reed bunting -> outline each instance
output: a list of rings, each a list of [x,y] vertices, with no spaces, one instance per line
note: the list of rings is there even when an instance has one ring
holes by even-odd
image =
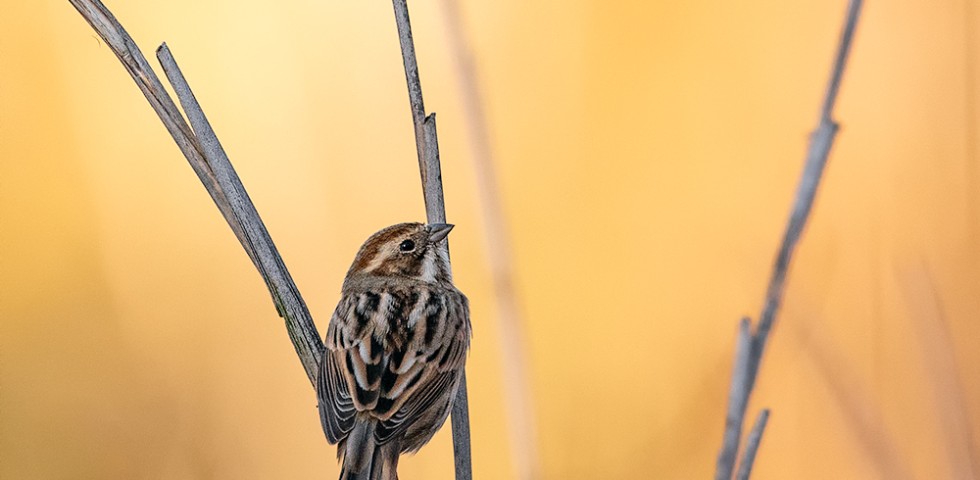
[[[468,299],[453,285],[445,239],[454,226],[449,224],[402,223],[388,227],[372,235],[360,248],[344,281],[341,298],[330,321],[319,371],[317,393],[321,422],[328,441],[337,445],[338,458],[343,460],[340,480],[397,480],[397,461],[402,453],[417,451],[430,440],[449,415],[464,367],[471,334]]]

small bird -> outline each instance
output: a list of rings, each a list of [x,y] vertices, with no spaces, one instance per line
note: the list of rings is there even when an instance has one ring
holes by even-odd
[[[459,387],[471,336],[468,300],[453,284],[445,239],[454,226],[450,224],[402,223],[385,228],[372,235],[360,248],[344,281],[341,298],[330,320],[317,381],[317,395],[322,426],[330,444],[337,444],[338,459],[342,459],[341,480],[398,480],[396,469],[400,454],[417,451],[430,440],[446,420]]]

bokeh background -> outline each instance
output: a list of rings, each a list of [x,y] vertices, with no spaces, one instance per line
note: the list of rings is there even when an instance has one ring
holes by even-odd
[[[709,478],[720,442],[736,320],[758,311],[826,81],[845,1],[690,2],[467,0],[458,4],[482,87],[499,183],[498,199],[510,235],[542,479]],[[260,278],[159,121],[115,57],[66,1],[4,1],[0,8],[0,476],[4,479],[211,479],[334,478],[338,468],[318,424],[315,398]],[[750,410],[774,409],[757,462],[757,478],[977,478],[980,424],[980,165],[978,161],[978,10],[974,2],[869,2],[864,12],[836,114],[843,126],[792,272],[786,299]],[[360,242],[383,225],[424,218],[408,105],[391,7],[388,2],[115,0],[108,5],[147,53],[166,39],[193,86],[323,330],[345,272]],[[471,297],[476,334],[468,366],[476,478],[518,479],[503,392],[516,380],[505,374],[476,176],[443,2],[414,0],[411,7],[427,108],[437,111],[457,284]],[[402,479],[450,479],[452,468],[449,428],[418,455],[402,461]]]

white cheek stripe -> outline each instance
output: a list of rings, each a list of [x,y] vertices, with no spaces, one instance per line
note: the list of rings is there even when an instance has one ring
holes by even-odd
[[[386,256],[383,251],[378,251],[372,258],[370,262],[367,266],[364,271],[365,273],[369,273],[373,272],[379,268],[383,263]]]
[[[436,263],[437,261],[435,251],[437,247],[429,247],[424,255],[421,276],[422,280],[428,282],[433,282],[435,279],[438,272]]]

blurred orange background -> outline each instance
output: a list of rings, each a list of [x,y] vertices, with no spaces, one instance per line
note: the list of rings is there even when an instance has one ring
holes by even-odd
[[[836,46],[845,2],[466,1],[460,7],[482,85],[500,184],[499,198],[513,243],[515,282],[521,305],[542,479],[711,478],[720,441],[737,319],[758,312]],[[0,478],[201,479],[334,478],[339,467],[320,429],[313,394],[262,281],[169,136],[116,58],[67,1],[5,2],[0,23]],[[976,5],[915,1],[866,4],[835,116],[842,125],[811,220],[792,268],[786,298],[750,409],[773,408],[754,478],[978,478],[980,420],[980,184]],[[322,330],[326,325],[347,268],[360,242],[383,225],[424,218],[408,104],[391,6],[389,2],[257,1],[108,1],[108,6],[148,54],[166,40],[200,99]],[[427,108],[437,113],[457,285],[471,298],[475,333],[468,369],[476,479],[517,479],[507,428],[501,341],[460,91],[441,2],[413,1],[412,17]],[[446,427],[421,454],[402,460],[402,479],[449,479],[452,475],[450,432]]]

